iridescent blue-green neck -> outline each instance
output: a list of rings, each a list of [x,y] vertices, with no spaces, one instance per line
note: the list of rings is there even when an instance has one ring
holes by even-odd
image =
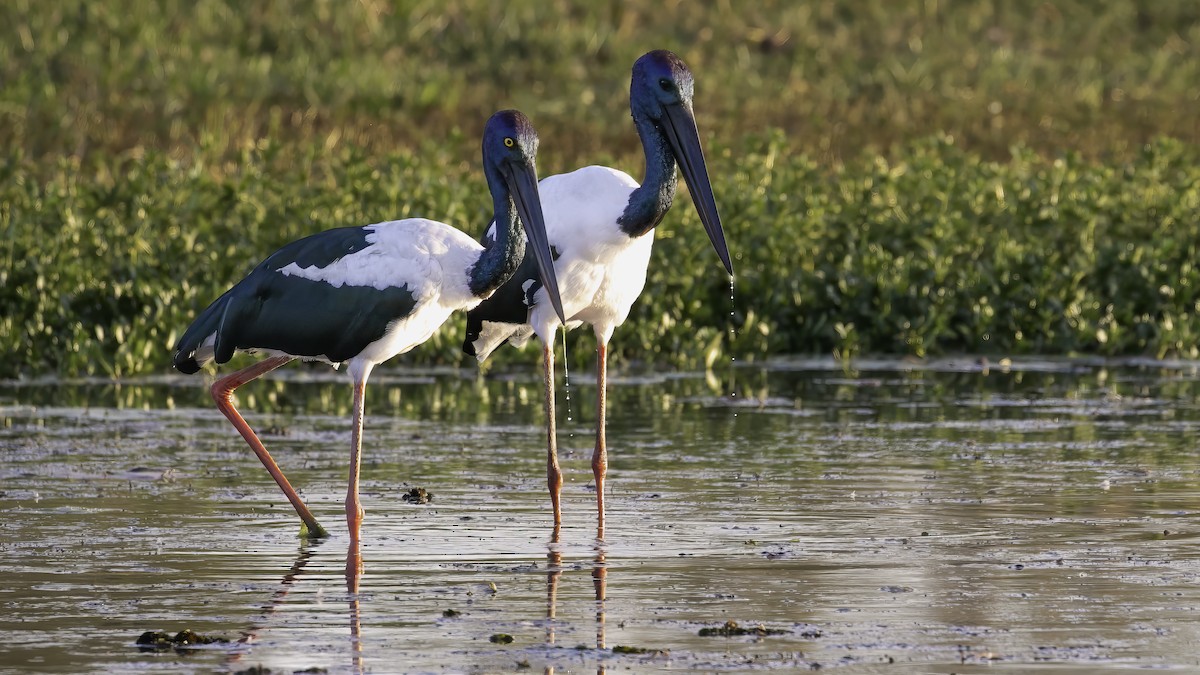
[[[489,175],[489,185],[492,189],[495,230],[495,240],[481,253],[480,257],[469,273],[468,287],[472,294],[478,297],[487,297],[511,277],[518,267],[525,254],[526,240],[513,199],[507,188],[502,186],[504,180],[497,178],[493,184],[493,178]]]
[[[649,116],[635,114],[634,121],[643,146],[645,158],[645,175],[640,187],[634,190],[622,215],[618,220],[620,229],[633,238],[642,236],[658,225],[672,205],[677,187],[676,162],[668,140],[663,132]]]

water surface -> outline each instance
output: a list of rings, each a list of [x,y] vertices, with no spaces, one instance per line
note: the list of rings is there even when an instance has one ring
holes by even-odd
[[[560,397],[560,443],[566,477],[563,532],[552,542],[538,380],[534,369],[479,378],[474,371],[381,370],[368,388],[364,475],[364,571],[356,594],[347,590],[343,500],[349,441],[349,387],[343,375],[297,365],[241,391],[241,407],[333,537],[315,544],[298,539],[299,522],[260,464],[208,399],[204,377],[0,384],[0,670],[7,672],[235,672],[259,666],[278,672],[477,672],[729,671],[820,668],[850,673],[1092,672],[1141,668],[1200,669],[1200,559],[1195,501],[1200,481],[1198,364],[1150,361],[1020,361],[998,368],[968,359],[935,362],[859,361],[851,369],[820,359],[778,361],[725,373],[610,376],[608,528],[597,542],[590,463],[595,399],[589,377],[572,373],[572,422]],[[134,641],[145,631],[187,629],[229,640],[190,651],[139,651]],[[728,621],[772,635],[700,636]],[[427,506],[403,502],[404,492],[417,485],[434,494]]]

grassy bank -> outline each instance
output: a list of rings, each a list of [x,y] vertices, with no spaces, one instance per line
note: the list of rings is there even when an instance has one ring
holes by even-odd
[[[674,48],[697,71],[697,111],[739,275],[734,303],[685,195],[661,227],[646,292],[613,344],[617,357],[692,367],[731,353],[747,360],[768,353],[1068,353],[1196,355],[1200,203],[1200,9],[1187,3],[987,2],[844,0],[826,3],[746,3],[488,2],[285,2],[249,7],[220,1],[121,0],[105,3],[13,1],[0,10],[0,335],[0,375],[164,372],[173,340],[197,311],[279,244],[320,229],[415,215],[436,217],[472,233],[482,232],[488,204],[477,166],[481,122],[498,107],[519,107],[532,116],[544,140],[539,165],[543,175],[590,163],[612,163],[639,177],[641,165],[627,110],[628,65],[649,47]],[[457,363],[461,325],[454,322],[409,360]],[[574,349],[571,357],[583,364],[590,349]]]
[[[1048,153],[1071,150],[1092,158],[1129,157],[1157,134],[1200,141],[1200,5],[1192,3],[1066,0],[961,0],[835,0],[827,2],[685,2],[425,0],[339,2],[302,0],[248,4],[227,0],[113,0],[109,2],[14,0],[0,5],[0,147],[20,147],[34,160],[75,154],[106,163],[111,157],[158,148],[178,158],[236,158],[242,149],[268,136],[302,155],[314,146],[328,151],[348,144],[378,155],[461,130],[471,149],[483,119],[499,107],[517,107],[530,114],[548,140],[547,168],[555,171],[636,150],[627,112],[628,68],[648,48],[678,50],[699,76],[697,104],[705,132],[730,142],[773,127],[786,131],[792,149],[828,163],[944,131],[992,159],[1003,159],[1014,142]]]

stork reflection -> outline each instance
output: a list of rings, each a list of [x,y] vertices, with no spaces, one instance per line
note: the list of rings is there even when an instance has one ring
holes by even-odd
[[[356,673],[363,673],[363,661],[361,631],[361,618],[359,600],[359,589],[361,577],[363,573],[363,566],[359,539],[352,538],[347,554],[345,572],[349,602],[349,618],[353,663]]]
[[[305,569],[316,556],[322,540],[307,540],[301,545],[295,561],[281,579],[277,588],[262,607],[261,614],[253,625],[243,632],[237,643],[248,648],[231,652],[227,660],[229,664],[241,662],[252,652],[249,648],[264,631],[268,631],[272,625],[270,620],[284,605],[289,595],[295,588],[305,573]],[[345,577],[347,586],[349,607],[348,618],[350,633],[351,659],[351,672],[364,673],[364,665],[361,634],[361,618],[358,592],[363,569],[359,546],[356,541],[350,545],[345,562]]]
[[[558,588],[563,573],[562,550],[559,527],[555,527],[548,545],[547,596],[547,644],[552,647],[556,641],[556,615]],[[591,574],[594,592],[596,617],[596,637],[595,644],[598,652],[606,649],[605,626],[605,602],[608,571],[606,561],[606,549],[602,539],[597,539]],[[602,656],[598,656],[597,673],[602,674],[606,672]],[[555,665],[547,665],[544,672],[548,675],[554,675]]]
[[[243,632],[237,643],[241,645],[249,645],[256,639],[265,626],[269,617],[276,613],[314,555],[316,548],[320,545],[320,540],[308,540],[301,545],[296,558],[291,567],[284,575],[277,590],[270,597],[262,607],[262,614],[258,625],[252,626]],[[232,653],[229,658],[229,662],[238,662],[248,651],[243,650]]]

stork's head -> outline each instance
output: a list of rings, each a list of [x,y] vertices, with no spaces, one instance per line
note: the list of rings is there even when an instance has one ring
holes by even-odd
[[[679,57],[667,50],[654,50],[640,57],[633,66],[631,85],[631,111],[635,119],[649,119],[668,142],[673,156],[682,172],[700,217],[712,244],[728,273],[733,274],[731,261],[708,175],[693,111],[694,78],[691,72]]]
[[[502,203],[511,198],[539,270],[539,275],[561,320],[565,321],[539,194],[535,160],[539,142],[538,136],[532,124],[524,114],[515,110],[503,110],[492,115],[485,125],[482,147],[484,170],[494,199]]]

